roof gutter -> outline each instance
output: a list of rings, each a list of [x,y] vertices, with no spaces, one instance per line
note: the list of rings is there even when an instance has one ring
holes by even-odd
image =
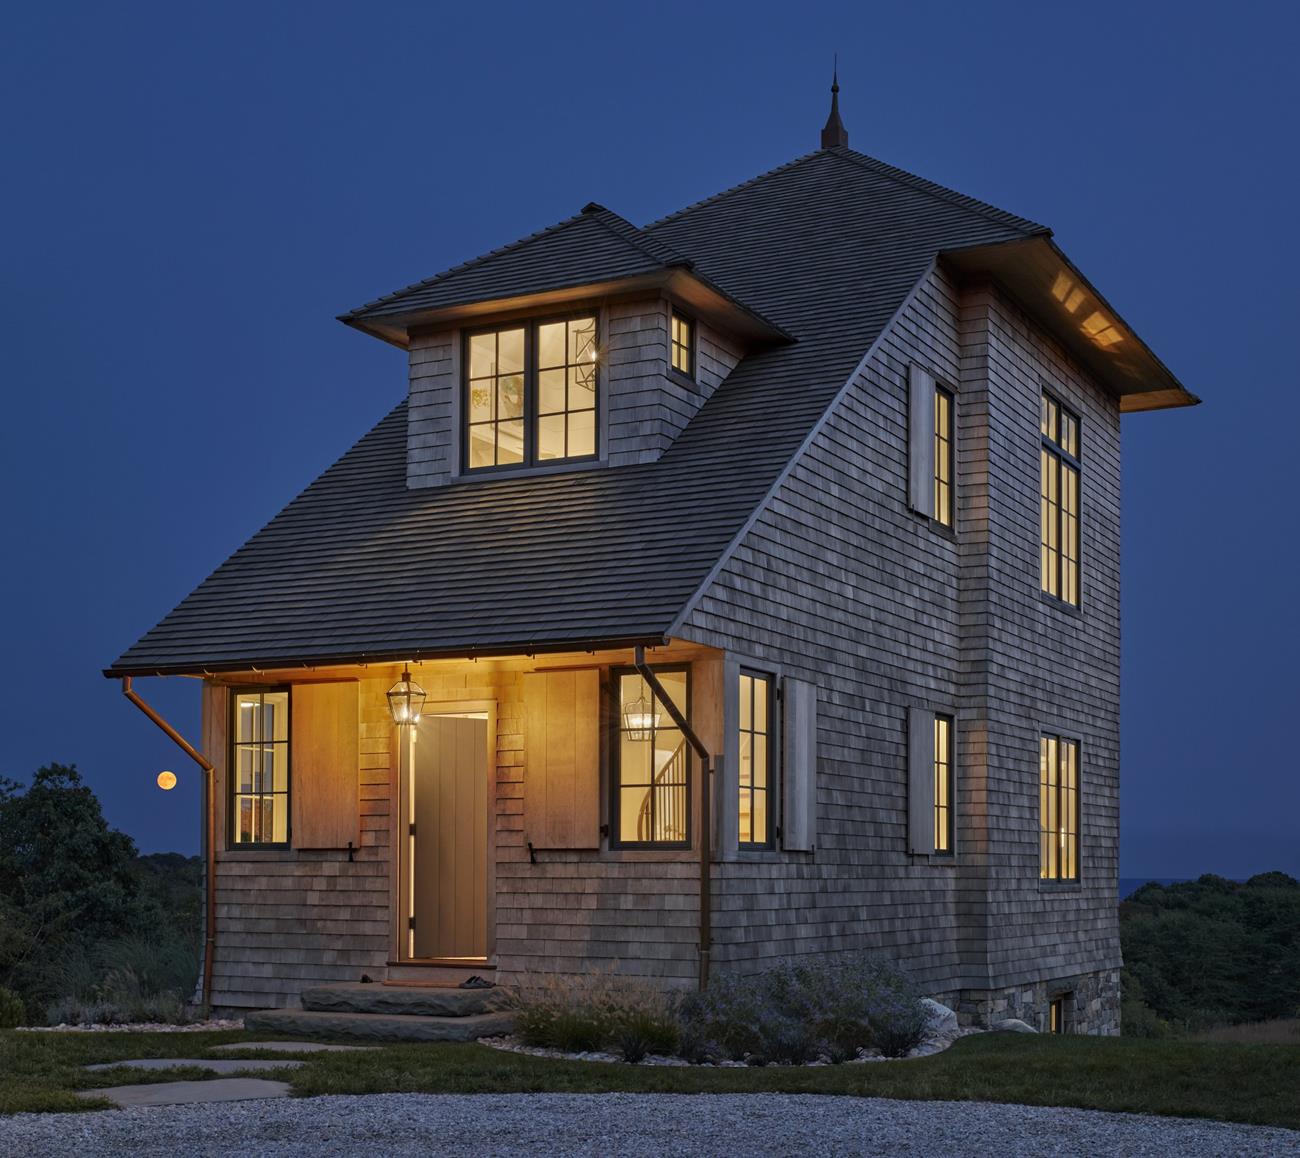
[[[699,987],[702,992],[709,982],[711,950],[711,867],[712,856],[711,825],[712,761],[709,751],[668,695],[652,669],[645,661],[644,646],[637,645],[634,652],[634,666],[687,741],[699,756],[702,765],[700,808],[699,911]]]
[[[132,676],[123,676],[122,690],[125,697],[138,708],[194,761],[204,773],[204,796],[205,826],[204,846],[205,860],[205,940],[202,971],[202,1002],[205,1008],[210,1007],[211,1001],[215,940],[215,817],[214,766],[132,688]]]

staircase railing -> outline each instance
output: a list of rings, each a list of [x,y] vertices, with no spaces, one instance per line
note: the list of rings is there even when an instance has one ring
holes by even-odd
[[[677,843],[685,841],[687,800],[686,785],[686,744],[684,739],[654,775],[638,812],[637,831],[639,841],[663,843]]]

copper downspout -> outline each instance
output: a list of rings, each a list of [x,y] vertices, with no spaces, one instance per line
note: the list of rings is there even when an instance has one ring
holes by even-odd
[[[205,772],[204,799],[206,815],[205,856],[205,930],[206,934],[202,978],[202,999],[205,1007],[210,1006],[215,945],[215,845],[214,766],[156,711],[133,690],[131,676],[123,676],[122,690],[125,697],[137,707],[186,753]]]
[[[636,645],[634,655],[634,666],[672,719],[675,725],[698,755],[702,765],[702,783],[700,815],[699,938],[699,988],[704,991],[709,981],[711,950],[711,823],[712,761],[708,750],[667,694],[652,670],[645,662],[644,646]]]

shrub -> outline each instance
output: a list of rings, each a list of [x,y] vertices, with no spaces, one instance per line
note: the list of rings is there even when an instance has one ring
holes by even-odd
[[[578,975],[540,975],[529,979],[519,988],[516,998],[516,1031],[526,1044],[582,1053],[613,1045],[627,1061],[639,1061],[648,1053],[672,1053],[678,1045],[677,998],[642,980],[604,971]]]
[[[146,992],[131,969],[112,970],[89,998],[72,995],[57,998],[46,1007],[47,1024],[132,1024],[147,1022],[182,1024],[187,1020],[185,1006],[178,994],[168,991],[157,993]]]
[[[23,1000],[16,992],[0,986],[0,1028],[12,1028],[25,1024],[26,1020],[26,1008]]]

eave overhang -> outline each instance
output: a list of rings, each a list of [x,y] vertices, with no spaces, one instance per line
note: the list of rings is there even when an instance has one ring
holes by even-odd
[[[201,677],[220,673],[304,669],[343,666],[360,666],[441,660],[470,660],[509,657],[531,657],[544,654],[625,650],[640,646],[655,648],[665,646],[669,640],[662,631],[617,638],[586,638],[472,646],[461,644],[393,649],[282,656],[258,656],[209,662],[196,660],[168,665],[117,663],[101,672],[108,679],[119,679],[125,676],[188,676]]]
[[[698,317],[753,345],[789,343],[795,339],[788,331],[748,307],[685,265],[664,268],[629,277],[571,284],[533,293],[468,301],[431,309],[385,312],[364,309],[338,316],[339,322],[406,349],[413,331],[478,324],[486,319],[558,309],[649,294],[666,294],[680,301]]]
[[[988,277],[999,285],[1050,333],[1118,399],[1123,413],[1197,405],[1201,399],[1189,392],[1047,234],[1024,239],[946,251],[941,255],[946,263],[966,278]]]

